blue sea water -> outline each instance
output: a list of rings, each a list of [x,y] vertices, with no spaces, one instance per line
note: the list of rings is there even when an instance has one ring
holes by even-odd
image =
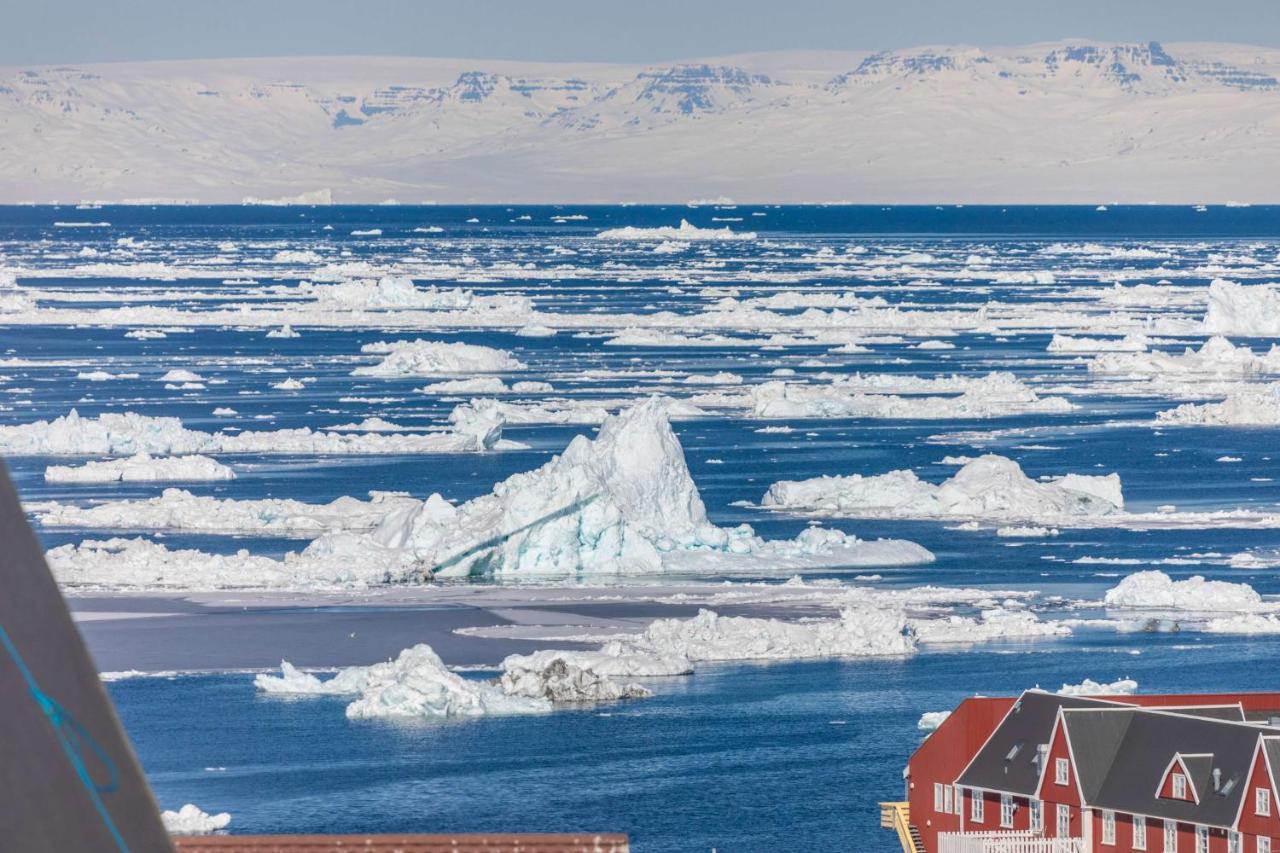
[[[915,720],[973,693],[997,694],[1094,678],[1135,677],[1145,690],[1277,689],[1269,668],[1278,640],[1193,634],[1130,634],[1082,629],[1067,639],[924,652],[909,659],[708,667],[689,678],[656,681],[654,699],[543,716],[416,724],[346,721],[338,699],[291,701],[257,696],[245,673],[138,679],[111,684],[111,692],[162,804],[231,811],[236,832],[442,831],[607,829],[630,832],[638,850],[894,849],[893,838],[878,829],[876,801],[900,796],[902,764],[921,737]],[[257,288],[296,284],[308,270],[278,271],[277,251],[312,250],[326,263],[386,265],[412,258],[439,262],[437,273],[414,274],[419,283],[531,296],[543,311],[580,314],[677,312],[694,318],[718,297],[700,293],[707,286],[760,296],[793,288],[853,290],[905,307],[1020,306],[1047,300],[1087,306],[1072,289],[1165,281],[1201,288],[1218,276],[1251,283],[1280,280],[1280,208],[1088,207],[739,207],[714,207],[0,208],[0,261],[47,306],[95,310],[143,303],[198,311],[265,300]],[[575,400],[690,389],[649,378],[591,377],[588,368],[732,372],[753,384],[783,366],[803,378],[858,371],[928,375],[1009,370],[1042,389],[1089,380],[1077,359],[1046,356],[1050,331],[957,334],[954,350],[918,351],[910,339],[841,355],[818,343],[779,346],[618,347],[591,336],[519,337],[509,329],[302,328],[299,339],[267,339],[260,328],[197,325],[155,341],[125,338],[129,326],[4,324],[0,425],[113,410],[179,416],[190,429],[226,427],[213,408],[232,407],[243,429],[313,428],[375,416],[414,425],[441,424],[458,400],[413,392],[424,380],[351,377],[363,344],[414,336],[509,348],[531,367],[518,378],[546,379]],[[935,482],[955,471],[942,457],[979,452],[947,433],[1043,426],[1044,433],[998,437],[983,447],[1016,459],[1030,475],[1119,472],[1130,509],[1277,508],[1276,429],[1154,429],[1141,423],[1178,400],[1116,392],[1098,384],[1074,395],[1072,413],[965,421],[791,420],[789,434],[760,434],[761,421],[729,415],[675,424],[695,480],[716,524],[750,523],[765,537],[794,537],[808,522],[750,507],[774,480],[909,468]],[[1147,568],[1247,582],[1264,594],[1280,594],[1274,570],[1229,568],[1229,555],[1280,548],[1280,531],[1261,529],[1064,530],[1057,536],[1015,541],[933,522],[833,520],[829,525],[870,538],[893,535],[922,543],[939,557],[931,566],[877,570],[885,586],[945,585],[1038,590],[1046,597],[1094,601],[1127,572]],[[531,445],[524,451],[411,457],[260,456],[235,459],[237,480],[191,486],[196,493],[238,498],[271,496],[323,501],[376,489],[472,498],[512,473],[536,467],[587,427],[509,426],[504,435]],[[593,239],[601,228],[674,226],[682,217],[699,226],[757,231],[758,241],[704,244],[680,255]],[[27,502],[152,496],[153,484],[45,484],[46,457],[7,460]],[[166,545],[278,555],[306,544],[296,540],[169,533]],[[211,381],[201,391],[168,391],[157,377],[174,367],[196,370]],[[1149,249],[1151,256],[1045,252],[1055,244]],[[105,533],[46,527],[39,533],[50,547]],[[1002,283],[996,271],[1052,272],[1051,283]],[[95,368],[140,374],[137,380],[91,382],[76,375]],[[314,377],[302,394],[271,389],[282,375]],[[972,254],[994,258],[992,271],[957,272]],[[1235,338],[1259,350],[1272,340]],[[1195,336],[1163,345],[1178,351]]]

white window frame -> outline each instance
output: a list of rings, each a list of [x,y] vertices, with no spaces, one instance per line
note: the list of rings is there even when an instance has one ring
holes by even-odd
[[[1042,833],[1044,828],[1044,802],[1035,798],[1030,801],[1030,807],[1029,824],[1031,831]]]
[[[1112,846],[1116,845],[1116,816],[1114,811],[1108,810],[1103,810],[1101,814],[1102,824],[1101,839],[1101,843],[1105,845]]]
[[[944,802],[942,811],[948,814],[952,814],[954,811],[954,789],[949,785],[944,786]]]
[[[1176,821],[1165,819],[1163,822],[1163,853],[1177,853],[1177,826]]]
[[[1270,792],[1268,788],[1258,786],[1255,790],[1255,814],[1261,816],[1269,816],[1271,813],[1270,800]]]
[[[1195,837],[1196,853],[1209,853],[1209,827],[1202,825],[1195,826]]]
[[[957,785],[952,786],[953,792],[953,804],[954,808],[952,813],[957,816],[962,815],[963,809],[963,790]]]
[[[937,813],[943,813],[944,795],[944,785],[941,783],[934,783],[934,811]]]
[[[1070,837],[1070,806],[1066,804],[1057,804],[1056,811],[1055,836],[1061,838],[1065,838]]]
[[[1243,853],[1243,848],[1242,837],[1240,833],[1236,831],[1228,830],[1227,837],[1227,847],[1228,853]]]
[[[1258,836],[1256,840],[1256,853],[1271,853],[1271,839],[1267,836]]]
[[[1177,799],[1184,800],[1187,798],[1187,779],[1185,775],[1175,771],[1172,775],[1171,788],[1172,797]]]
[[[1055,784],[1065,786],[1069,784],[1069,760],[1066,758],[1055,758]]]
[[[1011,794],[1005,793],[1001,795],[1001,803],[1000,826],[1003,828],[1012,828],[1015,811],[1015,804]]]
[[[979,823],[985,822],[985,805],[983,792],[976,790],[971,791],[970,810],[970,820]]]
[[[1131,837],[1133,849],[1145,851],[1147,843],[1147,820],[1145,816],[1135,814],[1132,818],[1132,826]]]

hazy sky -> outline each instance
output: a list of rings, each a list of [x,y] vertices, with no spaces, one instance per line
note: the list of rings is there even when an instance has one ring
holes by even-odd
[[[1118,41],[1231,41],[1280,47],[1280,0],[829,0],[522,0],[51,0],[0,0],[0,65],[235,56],[371,54],[555,60],[646,62],[755,51],[795,49],[881,49],[930,43],[1015,44],[1071,37]]]

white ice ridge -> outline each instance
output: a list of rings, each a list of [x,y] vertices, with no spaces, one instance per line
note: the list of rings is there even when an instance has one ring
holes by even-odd
[[[698,228],[682,218],[679,227],[667,226],[650,228],[630,226],[603,230],[596,235],[598,239],[644,241],[660,241],[664,240],[685,241],[705,240],[718,241],[741,240],[754,240],[757,235],[753,232],[735,232],[730,227],[712,228]]]
[[[1107,607],[1209,612],[1255,613],[1275,611],[1277,606],[1267,602],[1248,584],[1206,580],[1203,576],[1196,575],[1181,581],[1175,581],[1162,571],[1142,571],[1127,576],[1116,586],[1106,592],[1103,601]]]
[[[385,311],[405,309],[434,310],[456,310],[470,308],[475,298],[471,291],[458,289],[418,288],[411,278],[405,276],[347,280],[334,284],[302,283],[297,290],[300,295],[309,295],[323,308]]]
[[[697,662],[906,655],[915,651],[915,640],[907,625],[905,614],[900,608],[882,607],[863,603],[851,605],[843,610],[839,618],[792,622],[763,618],[722,616],[704,608],[693,619],[660,619],[653,622],[633,643],[636,647]]]
[[[363,345],[360,352],[383,355],[383,360],[374,365],[358,367],[351,374],[359,376],[396,377],[455,375],[468,376],[475,373],[497,373],[523,370],[526,366],[506,351],[483,346],[463,343],[450,343],[418,339],[375,343]]]
[[[552,703],[548,698],[510,695],[500,686],[463,677],[447,669],[437,654],[425,643],[403,650],[394,660],[367,666],[347,667],[325,681],[297,669],[287,662],[281,664],[282,676],[259,675],[254,679],[257,689],[266,693],[300,695],[349,695],[357,697],[346,707],[346,716],[352,719],[382,717],[418,717],[435,718],[542,713],[552,710]]]
[[[763,541],[747,524],[726,530],[711,523],[690,474],[679,441],[670,426],[662,399],[652,398],[605,420],[594,440],[578,435],[559,456],[534,471],[516,474],[495,486],[493,492],[455,507],[436,493],[417,506],[392,513],[377,530],[366,536],[334,534],[319,538],[302,555],[327,558],[347,555],[368,563],[376,555],[443,577],[474,575],[587,575],[651,573],[679,567],[681,556],[714,555],[721,569],[752,556],[780,562],[797,560],[814,565],[901,565],[932,561],[932,554],[914,543],[898,540],[862,541],[837,531],[809,529],[792,541]]]
[[[1158,412],[1155,419],[1159,424],[1183,426],[1280,426],[1280,382],[1262,385],[1247,386],[1230,393],[1220,402],[1199,404],[1185,403],[1171,409]]]
[[[166,810],[161,813],[162,822],[169,833],[177,835],[199,835],[212,833],[226,828],[231,823],[231,815],[227,813],[208,814],[193,804],[188,803],[176,811]]]
[[[1069,474],[1041,483],[1026,476],[1016,461],[990,453],[966,463],[954,476],[937,485],[922,480],[911,470],[898,470],[879,475],[824,476],[800,481],[780,481],[772,485],[762,499],[763,506],[842,516],[898,518],[958,518],[1012,520],[1067,519],[1115,514],[1123,511],[1124,502],[1118,475],[1092,476]]]
[[[1023,610],[1011,610],[1003,608],[992,608],[981,611],[980,618],[955,615],[934,619],[914,619],[910,621],[911,629],[919,642],[929,644],[968,644],[998,640],[1026,640],[1072,634],[1070,628],[1062,623],[1041,621],[1034,613]]]
[[[1280,337],[1280,288],[1275,285],[1244,285],[1220,279],[1212,282],[1209,289],[1208,305],[1203,322],[1204,329],[1209,333],[1262,337]]]
[[[1055,334],[1046,349],[1052,353],[1105,352],[1142,352],[1147,350],[1151,341],[1147,336],[1139,333],[1131,333],[1122,337],[1100,338],[1066,336]]]
[[[50,421],[0,426],[0,453],[11,455],[135,455],[141,452],[156,455],[181,455],[207,453],[304,454],[401,454],[463,452],[524,447],[501,439],[501,424],[482,419],[454,424],[453,431],[424,434],[345,434],[300,428],[280,430],[208,433],[185,428],[179,418],[150,416],[133,413],[105,413],[95,418],[81,417],[74,408],[69,414]]]
[[[182,489],[168,488],[161,495],[147,499],[106,501],[88,506],[51,502],[39,506],[35,515],[42,525],[119,530],[181,530],[220,533],[258,533],[314,537],[333,530],[372,530],[391,512],[418,506],[420,501],[397,493],[371,492],[368,502],[344,495],[327,504],[312,504],[290,499],[261,499],[237,500],[195,495]]]
[[[153,457],[146,453],[138,453],[131,457],[116,460],[90,461],[78,466],[46,466],[44,477],[47,482],[81,483],[128,482],[150,481],[163,482],[192,481],[220,481],[236,479],[232,469],[207,456],[197,455],[166,457]]]
[[[1064,684],[1056,693],[1060,695],[1075,696],[1108,696],[1133,694],[1138,688],[1138,683],[1131,679],[1121,679],[1108,683],[1101,683],[1087,678],[1078,684]]]
[[[1061,413],[1073,410],[1075,406],[1060,396],[1043,398],[1011,373],[992,373],[984,377],[954,381],[963,391],[956,396],[903,396],[884,394],[871,394],[834,384],[828,385],[810,385],[773,381],[754,386],[749,391],[752,415],[761,418],[843,418],[956,419],[991,418],[1032,413]]]
[[[1163,376],[1182,374],[1228,377],[1280,372],[1280,345],[1274,345],[1265,353],[1259,355],[1246,346],[1236,346],[1224,337],[1216,336],[1211,338],[1198,350],[1188,347],[1180,355],[1157,351],[1145,352],[1104,352],[1089,363],[1089,371],[1101,374]]]

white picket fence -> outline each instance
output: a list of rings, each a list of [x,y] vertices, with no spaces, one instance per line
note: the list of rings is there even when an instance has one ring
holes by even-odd
[[[1025,833],[938,833],[938,853],[1086,853],[1083,838],[1047,838]]]

